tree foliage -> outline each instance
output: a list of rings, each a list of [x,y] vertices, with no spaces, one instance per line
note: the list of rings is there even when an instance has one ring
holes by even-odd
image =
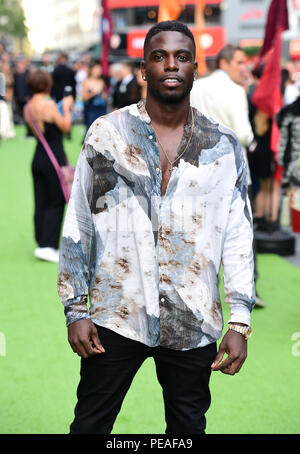
[[[21,5],[20,0],[0,0],[0,34],[6,34],[14,37],[25,38],[27,34],[27,29],[25,25],[25,17],[23,9]]]

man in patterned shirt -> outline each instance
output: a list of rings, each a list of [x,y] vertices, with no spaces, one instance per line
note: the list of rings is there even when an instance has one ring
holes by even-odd
[[[197,68],[193,35],[185,25],[175,21],[157,23],[148,33],[144,45],[144,60],[141,66],[143,76],[147,81],[147,99],[118,110],[96,120],[89,130],[77,164],[73,187],[64,225],[58,274],[58,291],[65,310],[70,346],[81,358],[81,374],[74,420],[70,429],[70,433],[110,433],[124,398],[137,371],[147,357],[153,357],[159,382],[163,390],[167,434],[205,433],[206,414],[210,404],[209,378],[213,369],[232,375],[239,371],[247,355],[247,337],[250,332],[250,314],[255,301],[253,275],[252,232],[252,217],[247,196],[247,168],[239,142],[232,131],[210,120],[190,106],[190,93]],[[217,350],[216,343],[222,335],[223,318],[217,279],[222,264],[226,299],[230,306],[229,327]]]

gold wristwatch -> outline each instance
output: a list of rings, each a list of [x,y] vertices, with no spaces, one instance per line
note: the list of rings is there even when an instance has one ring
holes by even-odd
[[[252,330],[250,326],[242,326],[237,324],[231,323],[229,323],[229,329],[236,331],[243,335],[246,340],[247,340],[251,337],[252,333]]]

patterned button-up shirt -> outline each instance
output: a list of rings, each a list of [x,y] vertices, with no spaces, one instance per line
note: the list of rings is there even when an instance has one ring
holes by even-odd
[[[65,309],[67,325],[80,319],[91,318],[94,323],[149,346],[162,346],[180,350],[188,350],[214,342],[222,336],[223,318],[219,290],[219,272],[222,265],[226,303],[230,304],[230,321],[250,324],[250,313],[255,303],[253,272],[252,231],[252,217],[247,194],[247,170],[239,142],[232,131],[207,118],[194,108],[194,131],[189,146],[174,168],[164,194],[162,194],[162,174],[159,152],[154,131],[143,101],[98,118],[89,129],[77,163],[72,192],[67,211],[62,236],[58,274],[58,292]],[[191,112],[186,123],[178,154],[184,149],[191,133]]]

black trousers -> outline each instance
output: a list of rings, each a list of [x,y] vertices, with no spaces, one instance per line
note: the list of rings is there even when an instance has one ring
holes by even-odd
[[[36,241],[39,247],[51,247],[58,249],[65,205],[65,201],[58,177],[52,164],[45,151],[39,149],[35,154],[32,165],[32,170],[34,190],[35,207],[34,214],[34,228]]]
[[[210,406],[211,398],[209,387],[209,382],[211,371],[211,365],[217,353],[216,343],[200,348],[184,351],[177,351],[162,347],[149,347],[139,342],[128,339],[110,330],[97,326],[100,340],[106,351],[105,353],[81,360],[80,380],[77,391],[78,400],[75,410],[75,418],[70,427],[70,434],[109,434],[113,430],[113,425],[120,410],[122,403],[136,373],[146,358],[153,357],[156,367],[157,378],[162,388],[165,408],[166,434],[198,434],[205,433],[206,421],[205,414]]]

